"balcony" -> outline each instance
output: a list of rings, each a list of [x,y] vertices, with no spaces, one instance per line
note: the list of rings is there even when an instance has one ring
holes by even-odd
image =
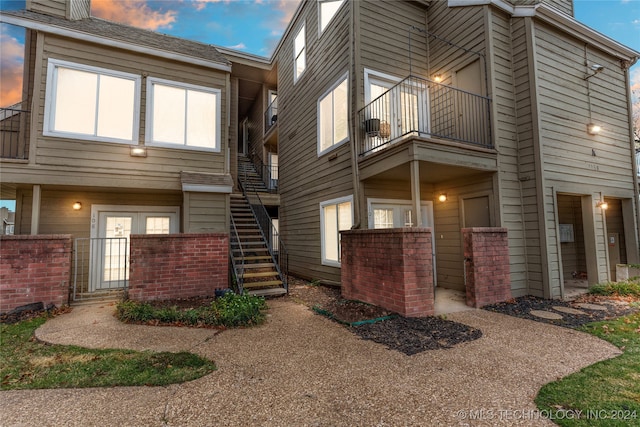
[[[490,98],[471,93],[454,87],[419,77],[411,76],[400,82],[371,102],[358,112],[360,131],[358,142],[358,153],[360,158],[383,151],[397,143],[412,137],[437,142],[454,142],[458,145],[488,149],[492,149],[493,145],[490,127]]]
[[[271,103],[267,108],[264,114],[265,115],[264,119],[265,127],[265,134],[268,134],[271,129],[276,125],[277,121],[278,114],[277,97],[275,97]]]
[[[30,112],[22,108],[21,103],[5,108],[0,108],[0,159],[24,160],[28,159],[28,151]]]

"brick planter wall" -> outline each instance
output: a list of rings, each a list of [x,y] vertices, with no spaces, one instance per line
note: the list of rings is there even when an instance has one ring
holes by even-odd
[[[59,307],[69,303],[69,284],[71,273],[72,239],[70,235],[17,235],[15,236],[0,236],[0,313],[8,312],[18,307],[33,303],[42,302],[46,306],[51,303]]]
[[[467,305],[478,308],[490,304],[511,299],[509,254],[507,228],[481,228],[466,228],[462,229],[464,245],[466,292],[466,299]]]
[[[343,297],[367,302],[409,317],[431,316],[434,312],[434,297],[431,232],[431,228],[402,228],[400,229],[366,230],[353,230],[341,232],[342,257],[341,279]]]
[[[228,288],[228,234],[175,234],[173,235],[132,235],[130,239],[130,260],[129,297],[134,300],[141,301],[159,300],[205,296],[213,296],[215,289]]]

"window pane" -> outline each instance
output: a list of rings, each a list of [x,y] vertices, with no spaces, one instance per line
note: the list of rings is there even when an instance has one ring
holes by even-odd
[[[87,72],[58,67],[56,87],[54,129],[57,131],[78,133],[94,135],[95,131],[96,99],[97,83],[98,75]]]
[[[299,55],[296,60],[296,78],[300,76],[306,67],[306,55],[305,51],[302,51]]]
[[[393,219],[394,209],[374,209],[374,229],[380,229],[393,228],[394,226]]]
[[[302,50],[304,49],[305,45],[305,26],[303,26],[296,36],[295,40],[294,41],[294,53],[295,57],[298,57]]]
[[[170,217],[147,217],[146,219],[145,234],[169,234],[170,228]]]
[[[334,144],[347,138],[348,134],[347,124],[348,122],[348,111],[347,80],[346,80],[338,86],[334,91],[334,136],[333,142]]]
[[[209,93],[189,90],[187,94],[188,98],[187,103],[187,110],[188,114],[187,121],[187,145],[192,146],[211,148],[216,148],[216,137],[215,133],[216,125],[216,95]]]
[[[339,259],[338,254],[338,232],[337,206],[335,205],[324,206],[324,231],[324,259],[338,262]]]
[[[342,4],[344,0],[337,1],[325,1],[320,4],[320,14],[321,16],[320,21],[321,31],[325,31],[324,30],[338,10]]]
[[[153,141],[160,142],[167,142],[171,143],[184,144],[185,124],[185,103],[186,91],[183,89],[155,84],[153,84]]]
[[[332,95],[331,93],[320,101],[320,115],[319,119],[320,131],[320,144],[321,152],[333,145],[333,125],[332,121],[333,117],[332,110]]]
[[[338,222],[339,230],[342,231],[351,229],[352,225],[352,213],[351,202],[345,202],[338,205],[338,215],[339,213]]]
[[[97,136],[130,140],[134,139],[133,138],[135,92],[135,81],[104,75],[100,75],[99,84],[98,117]]]

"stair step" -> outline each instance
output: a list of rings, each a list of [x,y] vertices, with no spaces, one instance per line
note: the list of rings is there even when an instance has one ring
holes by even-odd
[[[241,241],[242,246],[251,246],[262,245],[266,245],[266,242],[262,241]],[[233,245],[238,245],[238,242],[232,242]]]
[[[273,263],[245,263],[244,266],[245,269],[249,269],[266,268],[275,268],[275,264]],[[238,265],[240,264],[235,264]]]
[[[248,291],[249,294],[257,296],[270,296],[283,295],[287,293],[287,291],[282,287],[277,287],[279,288],[257,289],[253,289]]]
[[[265,247],[259,248],[255,248],[251,247],[253,248],[243,248],[242,252],[250,253],[257,252],[269,252],[269,249]],[[240,248],[232,248],[232,251],[237,253],[241,252]]]
[[[271,259],[271,256],[250,256],[246,257],[241,257],[237,258],[238,260],[253,261],[264,260]]]
[[[243,276],[244,279],[249,278],[257,278],[272,277],[279,276],[279,273],[276,271],[271,271],[267,272],[263,272],[249,273],[244,273]]]
[[[279,280],[272,280],[274,281],[253,282],[246,283],[248,282],[243,283],[243,287],[246,288],[264,287],[275,286],[281,286],[283,281]]]

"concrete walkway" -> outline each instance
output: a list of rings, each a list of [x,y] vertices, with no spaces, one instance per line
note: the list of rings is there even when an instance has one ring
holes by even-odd
[[[213,359],[219,370],[193,382],[165,387],[120,387],[116,388],[7,391],[0,392],[0,425],[6,426],[398,426],[554,425],[549,421],[537,419],[533,399],[542,385],[598,361],[621,353],[616,348],[592,336],[567,329],[479,310],[450,314],[447,318],[481,329],[483,338],[445,350],[429,351],[413,356],[406,356],[369,341],[362,340],[344,328],[295,303],[275,300],[270,302],[269,321],[261,327],[221,332],[201,329],[123,325],[113,317],[114,306],[85,306],[51,320],[37,331],[37,337],[48,342],[96,347],[114,347],[173,351],[188,350]],[[469,419],[469,411],[475,411],[476,420]]]

